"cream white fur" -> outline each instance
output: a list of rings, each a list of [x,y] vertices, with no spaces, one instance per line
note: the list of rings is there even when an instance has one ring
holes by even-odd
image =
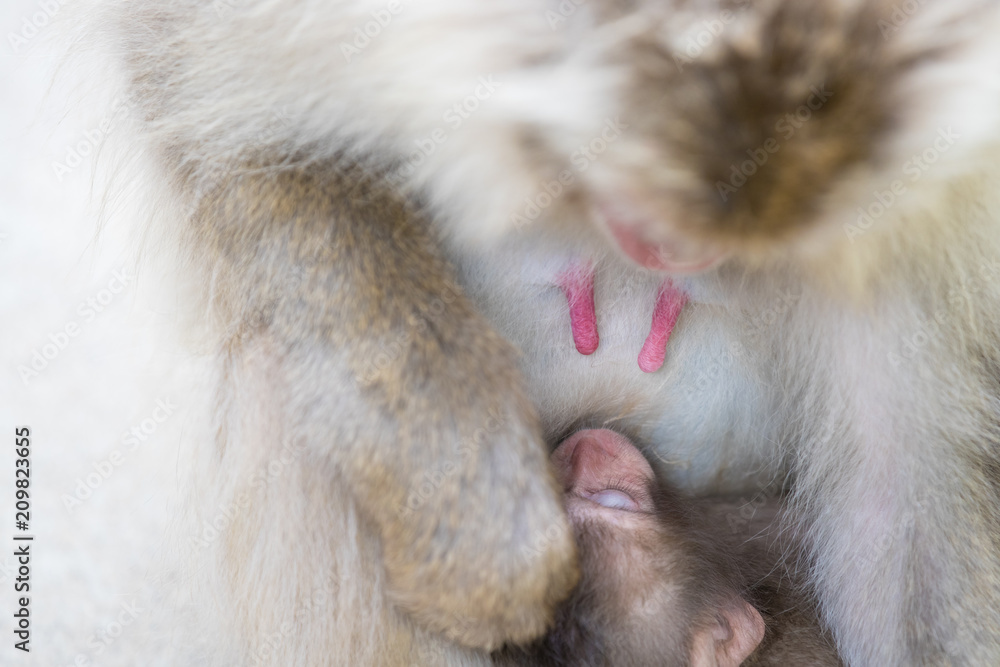
[[[527,0],[491,4],[456,0],[411,3],[350,63],[337,48],[384,3],[248,0],[221,18],[209,2],[140,2],[110,4],[127,51],[144,69],[181,61],[188,66],[141,90],[153,141],[178,150],[207,179],[213,163],[271,153],[308,160],[346,153],[382,166],[399,164],[442,123],[443,113],[477,86],[480,76],[493,74],[503,84],[402,185],[427,198],[447,229],[480,245],[452,244],[452,254],[467,288],[496,327],[524,350],[524,371],[547,428],[553,435],[584,418],[635,431],[672,467],[677,481],[692,491],[755,492],[790,474],[796,515],[809,536],[817,596],[849,665],[996,664],[1000,659],[1000,555],[990,540],[1000,509],[989,500],[981,460],[996,463],[998,399],[988,374],[1000,366],[1000,273],[991,268],[1000,254],[997,148],[1000,140],[1000,11],[995,3],[928,1],[896,36],[899,51],[925,46],[967,9],[986,7],[975,27],[960,23],[963,47],[915,69],[897,83],[906,105],[874,162],[857,166],[824,201],[814,237],[747,264],[739,257],[708,275],[682,280],[693,298],[671,340],[664,369],[644,376],[634,362],[646,334],[659,277],[633,268],[608,247],[583,208],[556,207],[527,229],[512,230],[511,217],[552,173],[523,150],[525,132],[562,157],[628,109],[617,108],[626,75],[598,57],[637,29],[633,20],[596,28],[593,40],[575,39],[593,25],[586,6],[566,30],[549,30],[544,13],[552,4]],[[260,596],[259,615],[225,628],[219,661],[248,663],[259,639],[238,633],[280,624],[314,587],[326,588],[336,601],[330,614],[313,614],[269,664],[391,664],[379,648],[383,633],[407,633],[436,657],[414,658],[422,664],[476,664],[485,661],[417,630],[384,601],[376,545],[366,541],[346,492],[326,506],[312,489],[336,487],[337,472],[311,462],[294,466],[268,489],[268,515],[250,517],[283,542],[278,550],[246,557],[268,559],[269,580],[244,580],[229,560],[220,569],[248,597]],[[852,244],[842,226],[946,125],[963,136],[905,201]],[[579,256],[595,259],[601,348],[589,359],[573,350],[564,298],[554,284],[555,274]],[[230,424],[245,434],[246,449],[223,453],[208,509],[232,500],[238,480],[273,454],[269,423]],[[582,181],[599,191],[615,190],[619,165],[643,163],[648,137],[625,136],[620,161],[599,161]],[[246,395],[223,399],[245,403],[247,415],[265,414],[272,381],[247,366]],[[937,332],[909,359],[902,346],[938,315]],[[650,165],[685,178],[684,164]],[[712,2],[692,8],[699,19],[718,9]],[[328,643],[350,627],[351,646]],[[290,120],[274,124],[275,108]],[[287,516],[309,517],[288,525]]]

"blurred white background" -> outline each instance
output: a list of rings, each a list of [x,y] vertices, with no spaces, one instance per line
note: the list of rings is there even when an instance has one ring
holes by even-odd
[[[0,11],[0,291],[2,370],[0,377],[0,607],[0,666],[173,665],[191,662],[174,651],[189,640],[167,620],[176,601],[161,594],[180,590],[182,583],[163,577],[164,537],[177,518],[176,486],[183,479],[178,448],[188,429],[190,360],[171,342],[174,311],[169,297],[153,294],[162,278],[149,269],[137,274],[137,224],[142,216],[123,197],[105,201],[102,163],[127,110],[94,101],[89,89],[102,87],[100,72],[87,74],[63,64],[59,46],[74,0],[5,0]],[[15,567],[14,554],[14,426],[31,427],[31,629],[30,654],[14,650]]]

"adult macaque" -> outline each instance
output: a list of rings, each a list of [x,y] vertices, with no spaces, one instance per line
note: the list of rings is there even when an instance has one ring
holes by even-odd
[[[801,533],[820,612],[846,664],[879,666],[1000,665],[1000,381],[1000,189],[997,184],[1000,125],[1000,3],[990,0],[800,0],[552,3],[544,0],[385,2],[112,0],[98,22],[113,29],[140,124],[176,206],[179,244],[199,285],[220,370],[211,492],[196,492],[209,516],[227,507],[228,527],[199,561],[221,583],[226,662],[377,664],[488,664],[487,649],[540,636],[577,579],[573,542],[542,443],[584,423],[608,425],[657,445],[682,490],[703,493],[753,490],[762,478],[791,484],[789,524]],[[283,651],[264,654],[258,644],[321,588],[331,604],[282,635]],[[247,481],[289,442],[302,452],[286,474],[248,495]]]
[[[725,515],[741,509],[717,500],[694,501],[680,497],[659,479],[650,464],[627,438],[609,430],[585,430],[572,435],[555,450],[553,459],[578,544],[582,572],[580,584],[558,613],[553,631],[527,649],[510,648],[496,657],[496,664],[547,667],[651,666],[670,667],[718,667],[800,665],[813,667],[840,666],[830,636],[822,631],[813,607],[794,582],[795,562],[786,570],[782,557],[795,557],[794,545],[780,544],[770,532],[771,507],[759,507],[741,530],[732,531]]]

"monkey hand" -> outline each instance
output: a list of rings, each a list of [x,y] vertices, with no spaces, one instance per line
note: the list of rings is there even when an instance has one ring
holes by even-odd
[[[541,635],[550,623],[556,605],[567,596],[577,581],[575,546],[533,408],[523,394],[514,349],[478,319],[465,325],[445,356],[438,347],[450,334],[439,329],[434,337],[415,336],[400,362],[368,379],[363,403],[376,408],[370,421],[377,433],[373,446],[351,458],[356,467],[352,476],[363,508],[373,514],[380,529],[390,598],[420,624],[467,646],[493,650],[506,642],[523,642]]]

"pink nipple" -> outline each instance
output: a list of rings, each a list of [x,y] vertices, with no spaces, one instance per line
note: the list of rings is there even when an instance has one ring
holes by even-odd
[[[588,260],[573,265],[557,276],[556,283],[564,292],[568,302],[573,339],[577,350],[584,355],[591,355],[597,350],[599,342],[594,301],[594,279],[593,268]]]
[[[659,289],[655,309],[653,314],[651,330],[639,355],[638,362],[640,368],[643,372],[651,373],[660,369],[664,363],[666,351],[666,346],[672,331],[687,300],[686,295],[675,287],[670,279],[665,279]]]

